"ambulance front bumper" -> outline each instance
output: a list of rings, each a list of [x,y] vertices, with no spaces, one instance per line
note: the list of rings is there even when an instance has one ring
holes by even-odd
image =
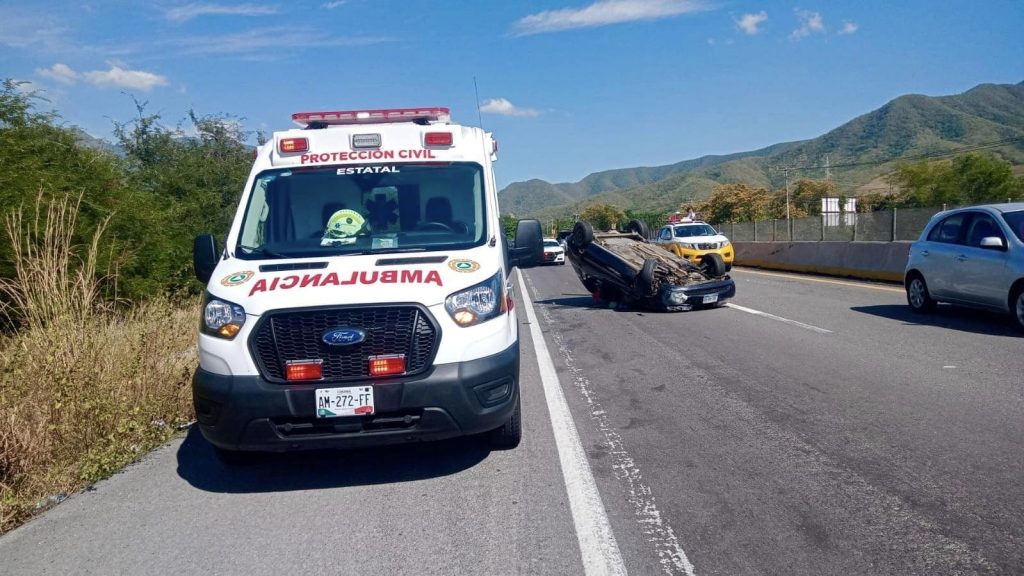
[[[206,439],[216,446],[227,450],[282,451],[330,448],[361,447],[442,439],[485,432],[499,427],[509,420],[518,402],[519,346],[517,342],[501,353],[475,360],[434,366],[425,373],[406,379],[336,383],[279,384],[270,382],[259,376],[228,376],[197,369],[193,378],[193,398],[199,428]],[[315,390],[320,388],[373,385],[375,412],[372,416],[317,418]]]

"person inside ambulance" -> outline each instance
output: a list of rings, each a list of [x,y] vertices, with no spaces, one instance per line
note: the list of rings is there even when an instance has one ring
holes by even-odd
[[[467,234],[469,230],[465,223],[453,220],[451,201],[447,197],[429,197],[425,207],[425,220],[417,227],[422,230],[428,230],[449,231],[461,234]]]

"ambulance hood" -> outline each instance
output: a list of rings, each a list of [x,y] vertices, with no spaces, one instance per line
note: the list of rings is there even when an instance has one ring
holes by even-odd
[[[440,304],[451,294],[485,281],[498,272],[499,266],[495,259],[501,250],[485,246],[476,249],[459,251],[337,256],[322,258],[256,260],[228,259],[220,262],[207,288],[213,296],[242,306],[248,315],[259,315],[275,309],[364,304],[414,302],[429,306]]]

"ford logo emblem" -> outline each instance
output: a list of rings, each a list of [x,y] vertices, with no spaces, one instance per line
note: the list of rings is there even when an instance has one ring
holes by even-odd
[[[326,344],[332,346],[344,346],[356,344],[363,342],[366,337],[366,333],[362,330],[351,328],[335,328],[329,330],[322,335],[322,341]]]

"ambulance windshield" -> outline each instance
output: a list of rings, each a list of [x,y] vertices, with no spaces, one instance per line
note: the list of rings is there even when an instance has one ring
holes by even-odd
[[[241,226],[235,256],[245,259],[289,258],[331,255],[463,249],[482,244],[486,239],[484,181],[481,166],[471,163],[445,163],[441,164],[380,164],[323,168],[286,169],[266,171],[256,179]]]

